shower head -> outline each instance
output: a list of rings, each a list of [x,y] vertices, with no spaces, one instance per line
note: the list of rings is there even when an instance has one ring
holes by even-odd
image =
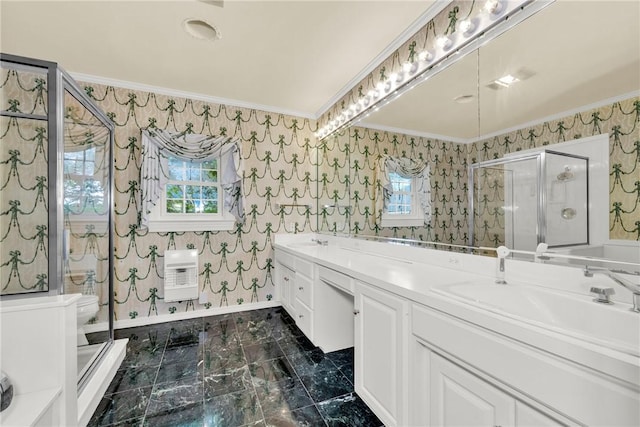
[[[557,175],[557,180],[560,181],[567,181],[573,178],[575,176],[574,175],[571,171],[570,167],[566,166],[565,165],[565,170],[561,173]]]

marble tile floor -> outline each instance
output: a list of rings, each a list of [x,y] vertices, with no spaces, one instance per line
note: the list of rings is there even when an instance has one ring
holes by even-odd
[[[208,426],[212,427],[269,426],[317,426],[321,427],[348,426],[379,427],[382,423],[355,393],[353,383],[353,348],[325,354],[311,343],[295,325],[293,319],[280,307],[166,323],[114,331],[117,338],[129,338],[127,355],[90,421],[88,426]]]

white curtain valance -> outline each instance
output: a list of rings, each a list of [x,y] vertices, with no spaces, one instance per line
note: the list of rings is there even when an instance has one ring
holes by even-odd
[[[141,220],[141,226],[147,228],[150,212],[160,198],[169,179],[168,172],[168,157],[174,157],[195,162],[203,162],[219,157],[225,170],[221,170],[221,183],[224,194],[224,211],[231,213],[241,224],[244,219],[243,164],[239,142],[229,137],[211,136],[196,134],[176,134],[160,129],[144,129],[142,133],[142,163],[140,175],[142,211]]]
[[[418,195],[420,205],[423,211],[425,225],[430,224],[432,207],[431,202],[430,171],[430,166],[425,162],[418,162],[412,159],[404,157],[382,156],[378,162],[378,178],[380,183],[380,187],[375,199],[375,207],[376,220],[379,224],[382,216],[388,205],[393,192],[393,187],[390,178],[390,173],[396,173],[404,178],[417,178],[417,182],[418,186],[416,190]]]

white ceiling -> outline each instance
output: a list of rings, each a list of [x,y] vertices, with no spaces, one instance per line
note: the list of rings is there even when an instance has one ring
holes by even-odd
[[[234,105],[248,105],[272,111],[292,113],[306,117],[316,117],[343,88],[406,29],[433,5],[435,1],[250,1],[230,0],[211,2],[190,0],[178,1],[31,1],[1,0],[0,5],[0,47],[2,52],[57,62],[69,72],[101,77],[210,96]],[[189,18],[201,19],[215,25],[222,37],[214,42],[194,38],[183,30],[182,23]]]
[[[448,140],[467,142],[545,118],[567,112],[572,114],[586,106],[634,92],[640,92],[640,0],[611,1],[595,0],[589,1],[559,0],[544,9],[435,76],[395,101],[367,117],[362,125],[385,129],[394,129],[418,135],[441,136]],[[506,89],[495,90],[485,87],[494,80],[522,69],[533,71],[535,75]],[[453,98],[467,94],[476,95],[469,104],[457,104]]]

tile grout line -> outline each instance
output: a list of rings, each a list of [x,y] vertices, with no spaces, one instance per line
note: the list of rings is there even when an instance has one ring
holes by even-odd
[[[311,395],[307,387],[302,380],[299,375],[297,371],[289,358],[289,356],[280,345],[281,344],[276,341],[278,345],[283,353],[287,361],[292,368],[298,380],[311,400],[313,405],[320,416],[322,420],[326,427],[328,427],[328,423],[319,408],[316,401]],[[314,347],[317,348],[319,347]],[[302,408],[297,408],[300,409]]]
[[[258,397],[254,382],[250,372],[249,366],[249,362],[247,358],[245,350],[245,346],[243,345],[241,339],[240,343],[245,363],[246,361],[245,367],[246,366],[249,373],[249,380],[251,385],[251,389],[259,407],[260,412],[261,416],[261,420],[257,421],[263,421],[266,425],[266,419],[262,405]],[[235,319],[233,319],[234,325],[236,329],[236,333],[238,334],[238,338],[240,339],[240,334]]]
[[[155,389],[160,369],[161,369],[163,360],[164,360],[164,356],[166,351],[173,327],[171,327],[165,341],[160,359],[154,379],[153,384],[152,382],[151,390],[144,414],[142,418],[141,424],[143,427],[147,417],[148,411],[151,401],[151,397]]]

